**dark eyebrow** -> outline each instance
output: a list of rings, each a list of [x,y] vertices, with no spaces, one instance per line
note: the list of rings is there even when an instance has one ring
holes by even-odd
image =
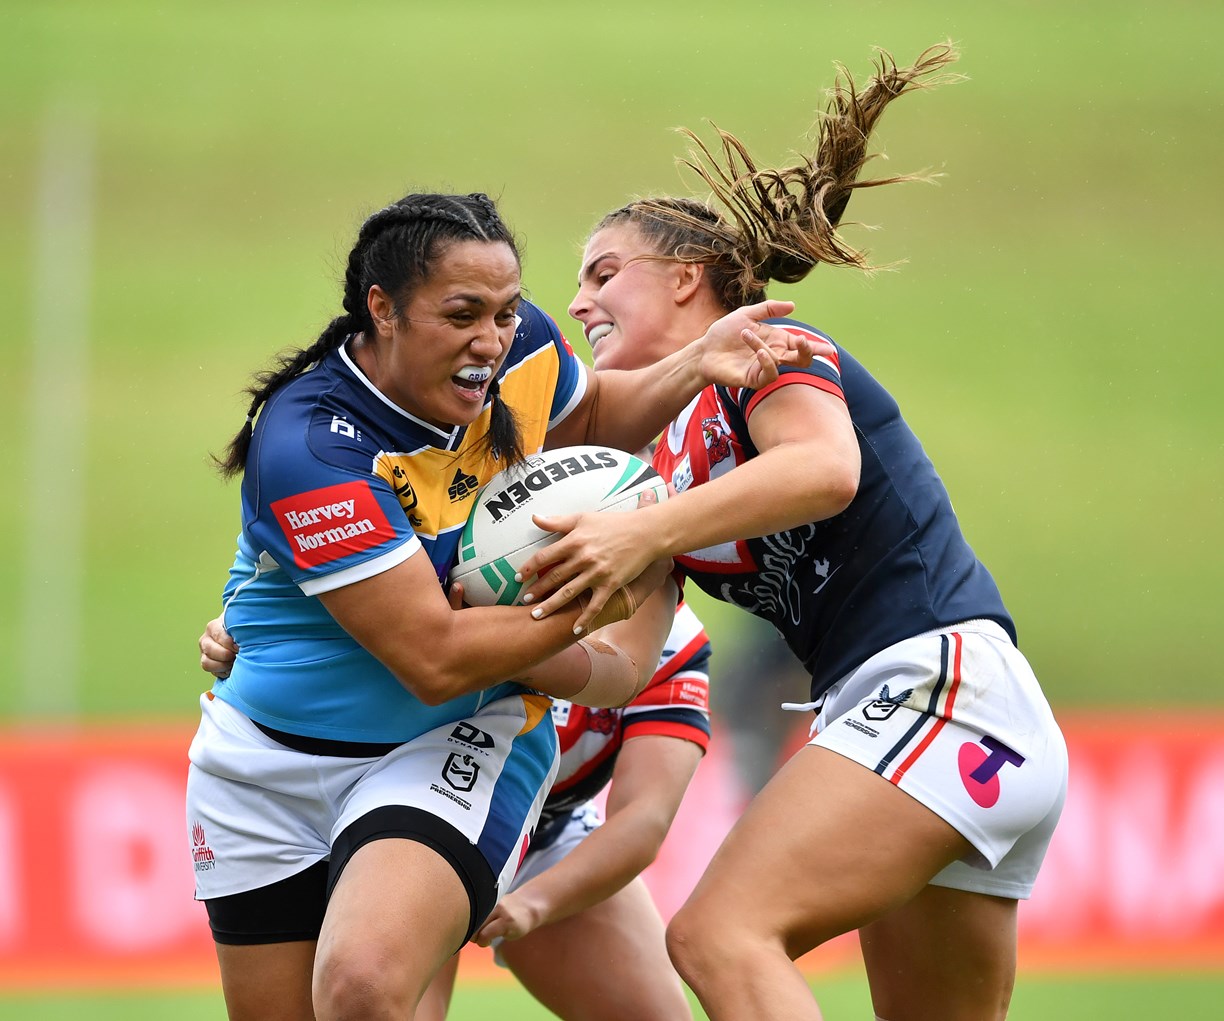
[[[578,279],[580,285],[584,278],[591,276],[595,271],[599,263],[605,259],[613,257],[615,253],[611,251],[606,251],[590,260],[580,271]]]
[[[483,296],[461,292],[448,295],[443,299],[443,304],[458,303],[484,308],[488,304]],[[518,290],[511,295],[502,303],[502,307],[519,303],[522,298],[522,291]]]

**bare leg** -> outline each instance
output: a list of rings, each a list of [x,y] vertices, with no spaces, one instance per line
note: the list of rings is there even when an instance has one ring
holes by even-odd
[[[419,1003],[415,1015],[415,1021],[445,1021],[452,998],[459,965],[459,956],[455,953],[433,979]]]
[[[725,840],[698,885],[668,929],[668,947],[677,969],[697,994],[712,1021],[752,1018],[817,1021],[822,1016],[794,959],[832,937],[862,927],[915,898],[938,871],[970,850],[967,842],[943,820],[877,774],[827,749],[808,746],[795,755],[759,794]]]
[[[524,938],[501,944],[502,956],[518,978],[540,1003],[565,1021],[678,1021],[692,1016],[681,981],[669,962],[665,946],[663,923],[643,881],[639,877],[616,894],[578,914],[536,930]]]
[[[915,899],[859,931],[876,1014],[891,1021],[1000,1021],[1005,1018],[1015,979],[1017,901],[928,885]]]
[[[316,944],[313,940],[273,944],[245,945],[216,944],[228,1017],[233,1021],[313,1021],[314,1015],[311,999],[311,978]]]
[[[348,1019],[412,1019],[418,1002],[430,983],[459,946],[469,922],[469,902],[464,885],[449,863],[433,850],[412,840],[395,838],[372,841],[354,852],[331,897],[318,944],[314,983],[314,1007],[320,1021]]]

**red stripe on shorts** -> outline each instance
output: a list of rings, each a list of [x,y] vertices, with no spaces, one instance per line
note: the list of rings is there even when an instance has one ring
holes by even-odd
[[[921,741],[910,754],[887,779],[897,786],[908,769],[921,755],[928,748],[952,714],[954,703],[961,679],[961,661],[962,639],[960,633],[949,633],[953,643],[952,672],[951,684],[945,703],[945,711],[936,720]]]

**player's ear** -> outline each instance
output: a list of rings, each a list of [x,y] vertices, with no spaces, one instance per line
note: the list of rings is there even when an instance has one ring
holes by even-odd
[[[676,273],[674,298],[677,304],[682,304],[692,298],[698,291],[704,281],[704,275],[705,265],[698,263],[679,262],[674,264]]]
[[[370,287],[367,296],[367,307],[376,331],[381,336],[391,336],[393,322],[395,318],[395,309],[393,300],[379,285],[375,284]]]

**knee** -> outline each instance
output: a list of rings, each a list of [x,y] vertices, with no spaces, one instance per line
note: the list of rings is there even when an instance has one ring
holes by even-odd
[[[396,990],[387,977],[395,973],[390,962],[379,962],[378,955],[332,954],[317,960],[313,985],[313,1000],[317,1021],[341,1021],[352,1018],[400,1018],[412,1016],[413,1002],[400,990]]]
[[[668,925],[666,932],[666,944],[668,953],[673,965],[684,981],[695,990],[701,988],[703,976],[719,969],[721,957],[730,955],[731,951],[726,942],[714,938],[718,930],[711,922],[703,917],[704,911],[699,907],[686,904],[676,914]]]

